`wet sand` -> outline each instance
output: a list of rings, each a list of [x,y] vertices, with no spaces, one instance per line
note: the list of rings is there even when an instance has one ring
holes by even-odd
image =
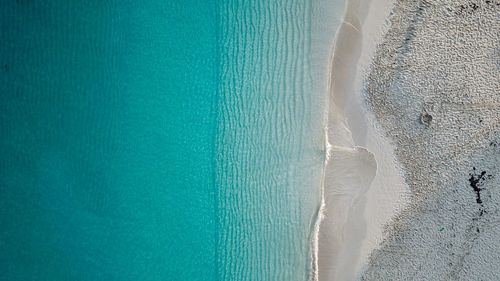
[[[370,1],[356,1],[347,1],[344,21],[337,32],[331,59],[327,134],[327,146],[328,156],[325,165],[323,219],[320,226],[318,262],[319,268],[319,280],[352,280],[359,277],[370,253],[382,240],[383,227],[394,217],[404,204],[408,192],[403,180],[390,145],[376,126],[367,110],[360,90],[363,86],[365,74],[371,61],[370,54],[374,54],[375,41],[380,38],[384,29],[385,18],[389,13],[391,1],[384,1],[384,5],[377,4],[371,5]]]

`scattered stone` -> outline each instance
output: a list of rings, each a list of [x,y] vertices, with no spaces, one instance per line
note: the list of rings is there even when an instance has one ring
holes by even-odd
[[[474,172],[469,174],[470,176],[469,181],[471,186],[476,194],[476,201],[478,204],[482,204],[481,194],[480,193],[483,188],[479,187],[484,183],[484,180],[488,177],[485,177],[486,173],[486,171],[482,171],[479,175],[475,173],[476,169],[477,168],[473,167]]]
[[[424,112],[421,113],[420,120],[422,124],[429,126],[432,121],[433,118],[432,115],[431,115],[424,111]]]

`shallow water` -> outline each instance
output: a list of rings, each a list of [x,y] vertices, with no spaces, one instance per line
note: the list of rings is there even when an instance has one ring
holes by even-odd
[[[311,120],[312,103],[315,97],[311,91],[310,63],[308,57],[310,50],[310,21],[311,6],[303,1],[255,1],[248,3],[241,1],[229,1],[220,5],[221,13],[223,51],[219,110],[219,144],[217,184],[220,188],[218,194],[221,229],[219,233],[220,269],[223,280],[306,280],[310,245],[308,239],[314,205],[314,186],[318,186],[322,160],[319,148],[310,137],[318,136],[318,132],[311,132],[306,126]]]
[[[332,26],[324,26],[330,14],[319,6],[324,2],[290,1],[181,1],[71,1],[54,0],[50,1],[5,1],[1,3],[0,36],[1,92],[0,121],[0,280],[306,280],[311,270],[311,230],[319,200],[320,175],[324,156],[323,137],[325,94],[323,90],[322,64],[331,42],[332,34],[321,37],[320,32],[335,30]]]

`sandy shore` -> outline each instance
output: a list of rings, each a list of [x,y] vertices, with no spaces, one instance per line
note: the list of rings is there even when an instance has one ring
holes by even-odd
[[[411,204],[395,220],[381,246],[371,254],[369,265],[361,279],[366,280],[497,280],[500,275],[500,191],[500,99],[499,55],[500,43],[499,1],[468,2],[452,0],[435,2],[421,1],[396,1],[390,19],[390,26],[375,54],[364,92],[377,122],[396,147],[395,153],[402,166],[406,180],[412,192]]]
[[[408,191],[394,156],[392,147],[380,131],[376,127],[372,117],[366,108],[361,91],[376,45],[386,27],[385,22],[392,5],[391,1],[378,2],[372,6],[370,1],[351,0],[346,3],[344,20],[337,32],[334,44],[333,55],[331,60],[327,136],[328,156],[325,165],[323,218],[319,231],[319,249],[318,256],[319,280],[353,280],[359,277],[371,252],[382,240],[383,227],[402,209],[406,201]]]

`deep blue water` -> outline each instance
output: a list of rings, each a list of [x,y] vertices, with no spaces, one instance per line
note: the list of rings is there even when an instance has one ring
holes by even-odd
[[[0,115],[0,280],[215,280],[215,224],[214,145],[216,86],[216,46],[215,5],[206,1],[2,1],[0,61],[2,65]]]
[[[318,200],[319,176],[322,163],[322,95],[314,92],[311,59],[311,26],[312,4],[308,1],[205,1],[201,0],[155,1],[4,0],[0,7],[0,280],[305,280],[310,272],[310,233]]]

